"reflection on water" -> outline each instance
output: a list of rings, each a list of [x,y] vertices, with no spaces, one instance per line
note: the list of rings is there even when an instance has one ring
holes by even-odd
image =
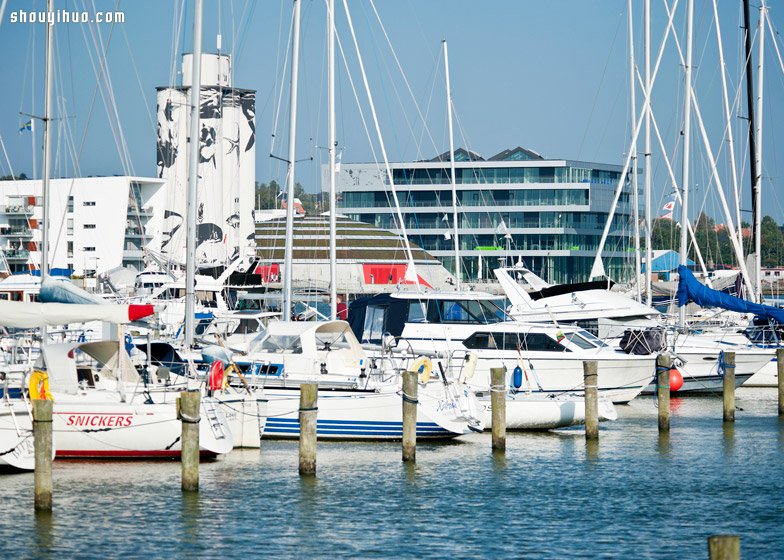
[[[707,536],[720,533],[741,534],[744,558],[771,557],[784,548],[781,463],[784,458],[784,422],[776,417],[776,391],[740,389],[735,425],[723,425],[721,398],[674,399],[670,434],[658,434],[656,408],[651,398],[618,407],[620,420],[600,425],[600,442],[586,442],[580,428],[552,433],[508,433],[506,454],[492,453],[489,434],[473,434],[451,444],[419,443],[416,464],[402,464],[400,443],[319,443],[317,477],[299,477],[297,442],[266,442],[261,450],[238,450],[220,460],[200,465],[200,492],[184,495],[180,489],[180,465],[176,462],[56,462],[54,468],[54,513],[44,518],[33,514],[32,475],[0,475],[0,496],[4,509],[0,530],[3,558],[62,557],[344,557],[636,557],[679,558],[705,557]]]

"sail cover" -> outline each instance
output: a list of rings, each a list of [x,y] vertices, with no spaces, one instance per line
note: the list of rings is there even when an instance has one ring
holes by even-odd
[[[77,304],[49,303],[4,301],[0,300],[0,326],[15,328],[39,328],[45,326],[53,326],[92,321],[101,321],[113,323],[128,323],[153,314],[155,310],[153,305]]]
[[[678,306],[683,306],[692,301],[703,307],[718,307],[743,313],[752,313],[762,318],[775,320],[777,323],[784,324],[784,310],[771,306],[753,303],[709,288],[700,283],[686,266],[681,265],[678,267],[679,281],[677,294]]]

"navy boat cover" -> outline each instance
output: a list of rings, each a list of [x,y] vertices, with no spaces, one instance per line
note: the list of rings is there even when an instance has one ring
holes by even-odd
[[[700,283],[686,266],[680,265],[678,269],[679,283],[677,294],[678,306],[683,306],[692,301],[703,307],[718,307],[743,313],[752,313],[759,317],[766,319],[772,319],[778,323],[784,324],[784,310],[771,306],[754,303],[709,288]]]

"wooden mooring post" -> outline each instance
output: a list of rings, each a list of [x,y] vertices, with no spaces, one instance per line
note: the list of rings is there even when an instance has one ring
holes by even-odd
[[[594,440],[599,438],[598,413],[598,365],[596,361],[583,361],[584,379],[585,405],[585,436],[587,440]]]
[[[740,537],[736,535],[716,535],[708,537],[708,542],[709,560],[740,560]]]
[[[299,448],[299,475],[316,475],[316,455],[317,431],[318,397],[318,383],[305,383],[300,386],[300,397],[299,420],[300,427]]]
[[[735,352],[724,352],[724,366],[723,389],[723,422],[735,422]]]
[[[418,374],[414,371],[404,371],[403,376],[402,411],[403,419],[402,460],[405,462],[416,462],[416,430],[417,416],[418,394]]]
[[[658,428],[659,432],[666,432],[670,430],[670,371],[672,363],[671,357],[663,354],[657,357],[656,368],[657,395],[658,405]]]
[[[491,368],[491,420],[492,442],[492,449],[498,451],[505,451],[506,447],[506,396],[507,392],[506,383],[506,372],[505,368]]]
[[[784,349],[780,348],[776,350],[777,368],[778,392],[778,413],[779,417],[784,417]]]
[[[182,490],[188,492],[196,492],[199,488],[199,470],[200,448],[199,438],[200,406],[201,395],[199,391],[185,391],[180,393],[178,401],[178,410],[181,423],[181,452]]]
[[[52,436],[53,400],[46,400],[32,399],[33,417],[33,426],[35,469],[34,474],[34,510],[39,511],[52,511],[52,503],[53,485],[52,478],[52,462],[53,456],[52,449],[53,443]]]

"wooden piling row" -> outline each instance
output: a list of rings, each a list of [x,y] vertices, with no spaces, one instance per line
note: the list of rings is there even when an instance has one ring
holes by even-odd
[[[414,371],[405,371],[403,375],[403,388],[402,403],[403,425],[402,458],[403,462],[416,462],[416,430],[417,416],[418,394],[418,373]]]
[[[178,404],[179,416],[181,420],[181,450],[182,490],[188,492],[197,492],[199,488],[199,462],[200,450],[199,437],[200,405],[201,395],[199,391],[185,391],[180,394]]]
[[[740,560],[740,537],[736,535],[716,535],[708,537],[709,560]]]
[[[299,418],[300,428],[299,451],[299,475],[316,475],[316,443],[317,439],[318,387],[318,383],[305,383],[300,386],[300,399]]]
[[[777,368],[778,390],[778,413],[779,417],[784,417],[784,349],[780,348],[776,350]]]
[[[595,440],[599,438],[598,415],[598,365],[596,361],[583,361],[584,379],[585,403],[585,434],[586,440]]]
[[[506,372],[504,368],[491,368],[491,413],[492,449],[498,451],[505,451],[506,447],[506,376]]]
[[[670,429],[670,371],[672,364],[672,360],[670,356],[662,355],[657,356],[656,370],[658,409],[658,428],[659,432],[668,432]]]
[[[52,478],[52,463],[53,455],[52,450],[53,442],[52,438],[53,400],[32,399],[35,467],[34,476],[34,510],[39,511],[52,511],[52,503],[53,485]]]
[[[725,364],[724,368],[723,387],[723,422],[735,422],[735,352],[724,352],[724,360]]]

